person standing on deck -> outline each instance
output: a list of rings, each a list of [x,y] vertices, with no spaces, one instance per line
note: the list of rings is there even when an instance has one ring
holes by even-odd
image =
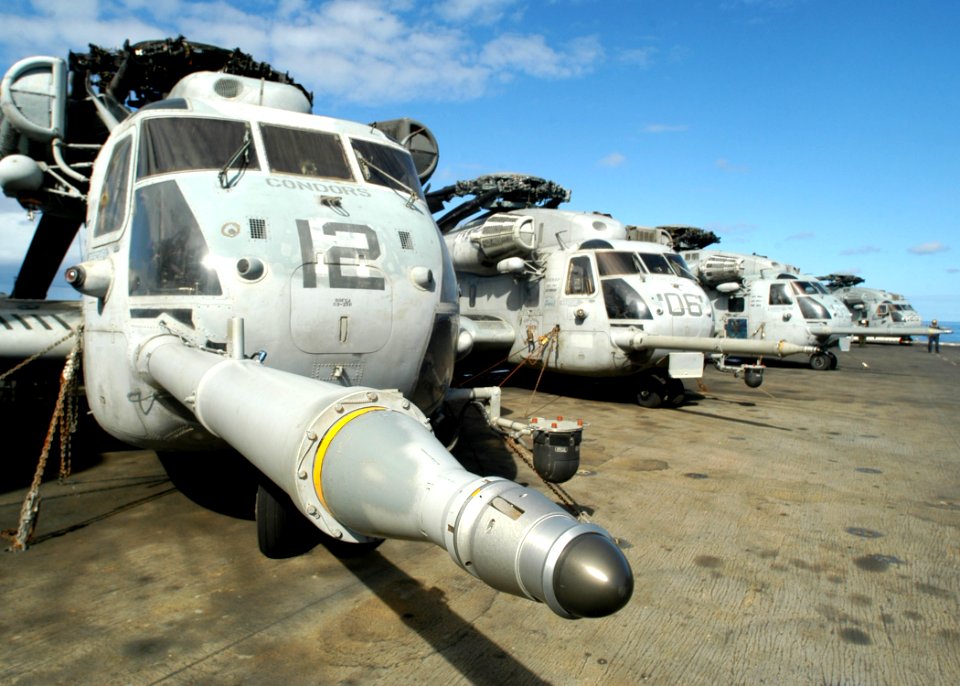
[[[928,353],[934,352],[935,347],[935,352],[939,354],[940,350],[940,333],[928,334]],[[930,326],[935,329],[939,328],[937,319],[933,319]]]

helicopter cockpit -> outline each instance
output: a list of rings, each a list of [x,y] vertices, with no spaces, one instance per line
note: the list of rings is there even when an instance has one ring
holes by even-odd
[[[796,302],[805,320],[825,320],[833,318],[829,311],[816,296],[821,295],[829,295],[822,285],[814,281],[805,281],[797,280],[792,276],[780,282],[775,282],[770,285],[769,297],[768,301],[771,306],[789,306]]]
[[[634,244],[629,244],[632,249],[625,250],[606,240],[590,240],[580,245],[581,250],[588,249],[594,258],[607,317],[613,325],[624,326],[634,325],[666,315],[672,318],[691,318],[699,322],[710,309],[704,306],[702,291],[682,257],[670,252],[638,251]],[[570,258],[567,275],[566,295],[589,295],[595,291],[592,262],[588,254],[581,253]]]
[[[266,185],[275,189],[367,196],[370,192],[358,186],[351,156],[365,183],[383,186],[422,198],[419,179],[410,156],[403,151],[373,141],[349,138],[347,147],[337,133],[254,121],[244,121],[183,115],[144,117],[137,133],[122,139],[113,149],[93,233],[94,244],[109,241],[123,224],[133,140],[137,142],[131,234],[129,295],[134,296],[173,295],[222,295],[221,283],[208,258],[209,247],[191,206],[198,203],[187,201],[183,182],[193,172],[218,172],[219,184],[225,191],[238,184],[246,172],[264,172]],[[252,239],[266,239],[266,222],[253,219],[249,228]],[[163,109],[169,103],[178,108],[180,100],[157,102],[148,109]],[[239,226],[223,226],[224,236],[239,233]],[[368,259],[376,259],[374,247],[368,241]]]

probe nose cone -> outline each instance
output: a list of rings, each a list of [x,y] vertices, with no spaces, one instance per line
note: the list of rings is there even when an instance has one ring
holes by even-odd
[[[554,576],[554,590],[558,603],[569,613],[577,617],[603,617],[616,612],[626,605],[632,594],[634,584],[632,571],[623,553],[610,538],[596,533],[587,533],[577,537],[568,544],[558,560]]]

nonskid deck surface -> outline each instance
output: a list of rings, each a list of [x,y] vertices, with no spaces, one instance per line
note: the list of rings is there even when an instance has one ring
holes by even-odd
[[[567,621],[530,602],[496,592],[456,568],[444,551],[426,544],[389,541],[367,557],[339,560],[321,546],[301,557],[277,561],[259,555],[245,482],[230,463],[210,464],[199,484],[170,479],[154,453],[75,445],[77,470],[66,484],[45,483],[36,544],[25,553],[0,553],[0,682],[15,684],[279,683],[610,684],[824,683],[873,684],[960,684],[960,349],[945,347],[939,357],[918,345],[854,347],[835,372],[814,372],[790,361],[769,369],[761,389],[750,390],[740,381],[708,369],[703,389],[688,381],[692,399],[681,409],[648,410],[599,398],[595,387],[570,381],[569,398],[523,388],[505,389],[506,412],[585,418],[581,474],[566,485],[568,492],[623,543],[637,580],[633,598],[624,610],[606,619]],[[515,463],[482,426],[471,421],[456,450],[469,467],[538,484],[533,472]],[[0,491],[0,527],[15,527],[24,490]],[[36,456],[8,451],[6,459],[34,461]],[[191,474],[190,465],[176,463],[172,472]]]

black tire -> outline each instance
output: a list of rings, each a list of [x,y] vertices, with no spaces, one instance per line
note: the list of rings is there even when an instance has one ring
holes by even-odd
[[[667,383],[668,399],[669,404],[673,407],[678,407],[682,405],[686,399],[684,383],[679,379],[670,378]]]
[[[256,518],[258,545],[262,555],[272,559],[282,559],[298,556],[312,549],[319,541],[319,531],[295,507],[287,494],[273,484],[261,484],[258,489],[256,501]]]
[[[839,361],[837,356],[833,352],[829,352],[825,354],[827,354],[830,359],[830,370],[834,370],[838,368]]]
[[[667,395],[666,388],[666,383],[660,378],[653,376],[648,376],[643,378],[639,381],[638,388],[636,395],[636,402],[642,407],[653,409],[661,407],[663,400]]]
[[[830,359],[825,353],[816,353],[811,355],[809,363],[811,368],[818,371],[824,371],[830,369]]]

